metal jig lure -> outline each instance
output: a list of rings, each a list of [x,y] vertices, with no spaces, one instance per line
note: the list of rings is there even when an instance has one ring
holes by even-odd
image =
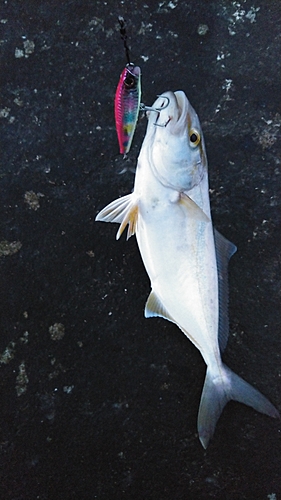
[[[138,118],[139,111],[153,111],[159,113],[169,105],[169,98],[163,96],[163,99],[167,99],[167,103],[160,108],[155,108],[144,105],[141,101],[141,71],[139,66],[135,66],[130,59],[129,49],[127,43],[127,36],[125,26],[125,21],[123,17],[119,16],[118,20],[120,25],[120,32],[124,45],[127,62],[126,66],[120,76],[115,95],[115,122],[119,145],[120,153],[126,156],[130,149],[132,142]]]
[[[140,108],[141,90],[141,72],[140,67],[134,65],[130,60],[129,49],[127,45],[127,36],[125,26],[125,21],[123,17],[119,16],[118,20],[120,25],[120,32],[124,45],[127,61],[126,66],[122,72],[119,80],[115,95],[115,122],[119,145],[120,153],[125,155],[129,152],[135,130]]]

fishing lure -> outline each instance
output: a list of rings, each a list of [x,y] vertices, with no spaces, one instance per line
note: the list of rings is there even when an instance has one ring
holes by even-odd
[[[160,113],[164,109],[168,106],[170,101],[168,97],[164,96],[163,97],[166,101],[165,106],[162,102],[161,108],[157,108],[146,106],[141,102],[141,70],[139,66],[135,66],[130,60],[129,49],[127,45],[127,36],[125,26],[125,21],[123,17],[119,16],[118,20],[120,25],[120,32],[124,45],[127,61],[126,66],[120,76],[115,95],[115,122],[119,145],[120,153],[126,156],[130,149],[132,142],[140,110],[143,111],[153,111],[157,113],[157,117],[155,125],[160,126],[166,126],[168,122],[164,125],[160,125],[156,123]]]
[[[127,64],[120,76],[115,95],[115,122],[119,145],[120,153],[125,155],[129,152],[132,142],[141,105],[141,71],[139,66],[135,66],[130,60],[129,51],[127,44],[127,38],[124,18],[120,16],[118,19],[120,26],[120,31],[121,37],[124,42],[124,46],[127,60]]]
[[[115,117],[116,129],[118,138],[120,153],[125,155],[129,152],[133,138],[140,108],[141,90],[141,72],[139,67],[132,64],[128,64],[121,73],[115,96]]]

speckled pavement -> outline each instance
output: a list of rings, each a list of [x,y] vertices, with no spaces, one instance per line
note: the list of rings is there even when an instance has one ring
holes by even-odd
[[[184,90],[201,119],[208,156],[212,214],[216,228],[239,247],[230,264],[230,339],[223,358],[229,367],[263,392],[280,409],[281,362],[280,307],[280,0],[154,1],[3,0],[0,7],[1,100],[0,105],[1,148],[0,187],[1,198],[0,221],[0,425],[0,499],[7,500],[99,499],[170,500],[208,499],[229,500],[281,500],[281,456],[280,423],[238,403],[227,404],[208,449],[204,452],[196,433],[196,418],[206,367],[198,351],[174,325],[159,319],[144,319],[143,310],[150,288],[135,239],[115,241],[117,226],[93,222],[98,211],[114,199],[131,191],[137,158],[145,132],[147,118],[140,116],[132,148],[126,160],[119,154],[113,114],[114,92],[126,60],[117,22],[118,14],[126,18],[131,59],[142,68],[143,103],[151,106],[157,94],[167,90]]]

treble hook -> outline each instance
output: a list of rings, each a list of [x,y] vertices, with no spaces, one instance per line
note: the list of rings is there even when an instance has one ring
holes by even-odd
[[[162,98],[167,100],[167,103],[163,106],[159,108],[152,107],[148,106],[145,106],[144,103],[141,103],[140,106],[140,110],[143,111],[149,111],[160,112],[169,106],[170,102],[170,100],[168,97],[160,95],[157,95],[157,97],[162,97]]]
[[[162,128],[166,127],[171,120],[171,118],[169,118],[165,124],[159,124],[156,122],[155,121],[154,125],[160,127],[164,127]]]

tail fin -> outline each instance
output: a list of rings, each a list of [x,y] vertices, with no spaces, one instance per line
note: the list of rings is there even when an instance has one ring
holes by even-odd
[[[256,389],[237,375],[224,365],[222,365],[222,376],[214,378],[208,367],[201,397],[198,418],[198,428],[199,438],[203,447],[206,449],[209,441],[214,433],[216,424],[221,414],[224,407],[228,401],[233,400],[240,402],[252,407],[256,410],[269,416],[276,418],[280,417],[276,408],[270,403],[268,399],[264,396]]]

